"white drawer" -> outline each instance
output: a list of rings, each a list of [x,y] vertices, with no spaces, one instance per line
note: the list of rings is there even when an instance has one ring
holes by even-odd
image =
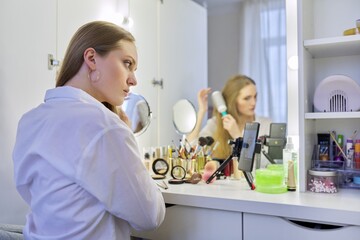
[[[281,217],[244,213],[244,214],[243,222],[244,226],[243,230],[244,236],[244,240],[251,240],[266,239],[270,240],[274,239],[279,240],[304,240],[317,239],[315,240],[324,239],[328,240],[351,239],[359,239],[360,233],[360,226],[340,226],[317,223],[306,221],[293,221]]]

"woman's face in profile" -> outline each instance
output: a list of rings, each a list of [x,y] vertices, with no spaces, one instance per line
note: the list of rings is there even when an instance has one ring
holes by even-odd
[[[242,115],[248,117],[253,117],[255,114],[255,110],[257,98],[257,93],[256,86],[252,84],[249,84],[241,89],[237,98],[237,109],[241,116]]]
[[[131,86],[135,86],[137,83],[135,76],[135,71],[137,67],[137,51],[134,43],[126,41],[122,41],[121,44],[121,49],[113,50],[103,57],[98,58],[97,66],[101,72],[101,83],[97,85],[97,89],[102,96],[105,101],[113,105],[117,106],[122,104],[125,98],[129,93]]]

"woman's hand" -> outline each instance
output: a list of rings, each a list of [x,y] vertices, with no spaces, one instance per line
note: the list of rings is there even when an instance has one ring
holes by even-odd
[[[212,88],[207,88],[205,89],[201,89],[198,93],[198,102],[199,112],[205,113],[208,109],[208,94],[210,93],[211,89]]]
[[[120,106],[119,108],[117,108],[119,118],[124,122],[131,128],[131,122],[130,120],[124,111]]]
[[[201,125],[206,113],[208,109],[208,94],[209,94],[211,90],[210,88],[206,88],[200,90],[197,95],[198,99],[198,103],[197,120],[194,128],[192,132],[187,135],[186,137],[190,143],[191,143],[198,140],[197,139],[201,129]]]
[[[241,132],[237,123],[235,119],[229,114],[228,114],[224,116],[223,115],[222,120],[224,129],[227,130],[231,137],[234,139],[241,137]]]

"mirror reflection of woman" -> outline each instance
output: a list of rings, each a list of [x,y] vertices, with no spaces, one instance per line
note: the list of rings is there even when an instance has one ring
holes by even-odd
[[[186,138],[191,142],[196,141],[198,137],[212,136],[219,144],[215,151],[213,153],[213,158],[226,159],[231,153],[231,147],[228,143],[228,139],[235,139],[243,136],[244,127],[247,122],[260,122],[260,127],[259,136],[267,135],[269,132],[269,128],[271,120],[267,118],[256,116],[255,111],[257,100],[257,93],[255,81],[244,75],[237,75],[230,78],[225,85],[222,92],[227,108],[227,115],[223,116],[214,107],[213,117],[207,120],[206,124],[202,129],[202,123],[208,108],[208,96],[211,92],[211,88],[201,89],[198,93],[198,103],[197,122],[195,128]]]
[[[140,95],[133,92],[129,92],[129,95],[126,97],[121,109],[125,112],[128,118],[128,124],[131,128],[134,133],[139,133],[145,129],[148,125],[150,122],[150,110],[148,104],[143,96]]]

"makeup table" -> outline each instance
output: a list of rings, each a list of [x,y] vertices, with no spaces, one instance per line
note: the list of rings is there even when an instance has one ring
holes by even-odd
[[[164,222],[155,232],[133,232],[134,236],[150,239],[159,240],[182,239],[180,240],[191,239],[207,240],[214,239],[223,239],[227,240],[236,239],[250,240],[254,239],[316,239],[337,239],[346,237],[346,239],[359,239],[360,233],[360,190],[340,189],[338,193],[333,194],[304,192],[290,192],[279,194],[268,194],[250,190],[246,180],[218,180],[211,184],[207,184],[202,181],[197,184],[190,184],[168,185],[168,189],[161,189],[167,206],[166,216]]]

